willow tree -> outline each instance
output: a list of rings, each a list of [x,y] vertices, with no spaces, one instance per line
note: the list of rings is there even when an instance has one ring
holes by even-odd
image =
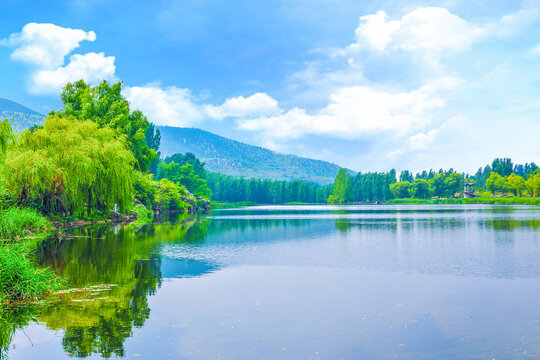
[[[7,206],[5,188],[5,172],[3,166],[5,155],[9,144],[13,138],[13,133],[12,128],[8,120],[3,120],[5,121],[0,121],[0,210]]]
[[[129,147],[136,159],[135,165],[137,169],[147,173],[152,161],[157,160],[157,149],[159,145],[156,139],[150,139],[152,144],[158,144],[153,148],[149,147],[147,140],[146,133],[150,124],[147,118],[139,111],[130,111],[129,102],[121,95],[122,83],[118,82],[110,86],[107,81],[103,81],[100,85],[92,87],[82,80],[65,85],[61,98],[63,109],[49,114],[76,120],[92,120],[100,127],[108,127],[114,129],[119,133],[125,135]]]
[[[70,214],[79,216],[85,213],[89,215],[95,212],[106,214],[117,204],[122,212],[131,208],[133,203],[134,155],[129,151],[125,136],[118,137],[117,133],[109,128],[101,128],[93,121],[72,121],[51,115],[45,122],[43,127],[33,132],[25,131],[13,145],[9,147],[6,157],[5,168],[7,192],[21,205],[34,206],[48,214]]]
[[[8,120],[2,120],[4,121],[0,121],[0,162],[4,158],[10,139],[12,139],[12,135],[13,133],[12,128]]]

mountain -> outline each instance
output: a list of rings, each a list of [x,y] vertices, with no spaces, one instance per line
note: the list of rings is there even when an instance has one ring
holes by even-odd
[[[239,177],[251,178],[251,177],[281,180],[305,180],[321,184],[327,184],[332,183],[340,167],[333,163],[296,156],[282,154],[257,146],[250,145],[223,137],[203,130],[192,128],[158,127],[161,133],[161,143],[160,150],[163,158],[172,154],[191,152],[206,163],[207,170]],[[19,132],[34,125],[41,124],[45,116],[11,100],[0,98],[0,119],[10,119],[15,131]]]
[[[324,161],[311,159],[292,155],[281,154],[261,147],[247,144],[216,135],[203,130],[192,128],[158,127],[161,133],[161,143],[160,150],[163,158],[172,154],[191,152],[206,163],[205,168],[210,171],[223,173],[233,176],[251,178],[249,177],[265,178],[281,180],[305,180],[322,184],[332,183],[340,167],[335,164]]]
[[[0,119],[8,119],[12,121],[12,125],[15,131],[19,132],[34,125],[42,124],[41,123],[45,117],[45,116],[39,113],[13,101],[6,99],[0,98]]]

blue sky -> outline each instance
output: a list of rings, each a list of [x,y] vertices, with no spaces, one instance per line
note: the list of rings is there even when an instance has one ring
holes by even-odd
[[[532,1],[396,1],[303,0],[247,1],[196,0],[132,1],[0,1],[0,89],[0,97],[12,99],[44,113],[59,107],[58,95],[64,82],[83,78],[89,82],[123,80],[126,94],[134,108],[142,110],[152,122],[162,125],[199,127],[224,136],[284,152],[328,160],[359,171],[398,169],[418,170],[443,167],[472,172],[498,156],[510,156],[517,162],[540,162],[540,5]]]

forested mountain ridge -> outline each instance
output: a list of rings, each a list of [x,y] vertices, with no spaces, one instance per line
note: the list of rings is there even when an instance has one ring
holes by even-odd
[[[13,101],[4,98],[0,98],[0,120],[6,119],[10,120],[15,131],[19,132],[23,130],[32,126],[37,125],[42,123],[45,117],[41,114],[22,105]]]
[[[205,162],[207,170],[238,177],[254,178],[266,178],[276,180],[304,180],[321,184],[329,184],[333,182],[336,175],[340,168],[338,165],[324,161],[311,159],[292,155],[281,154],[261,147],[247,144],[226,138],[203,130],[192,128],[158,127],[161,133],[161,142],[160,151],[164,157],[176,153],[183,153],[190,152]]]
[[[220,136],[206,131],[194,128],[158,127],[161,133],[161,142],[160,151],[163,157],[179,153],[191,152],[206,163],[206,167],[209,171],[218,172],[232,176],[250,178],[266,178],[274,180],[304,180],[325,185],[332,183],[340,167],[332,163],[291,155],[281,154],[262,147],[250,145]],[[0,98],[0,120],[9,119],[16,133],[42,123],[45,116],[18,103],[4,98]]]

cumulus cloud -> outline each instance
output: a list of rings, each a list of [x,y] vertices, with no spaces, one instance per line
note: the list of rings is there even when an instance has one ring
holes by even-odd
[[[190,90],[176,87],[162,87],[158,84],[149,84],[144,86],[126,87],[124,94],[133,108],[141,111],[155,124],[165,126],[187,127],[196,125],[204,121],[216,121],[228,118],[250,118],[260,116],[268,116],[281,113],[277,101],[265,93],[256,93],[248,97],[240,96],[227,99],[220,105],[199,104],[198,99]]]
[[[276,100],[265,93],[259,93],[246,97],[240,96],[227,99],[221,106],[212,106],[206,107],[210,117],[217,119],[221,119],[229,117],[247,117],[271,115],[277,114],[281,111]]]
[[[65,83],[82,79],[92,84],[99,82],[104,79],[109,80],[115,80],[115,57],[99,53],[74,54],[69,57],[69,62],[65,66],[65,58],[81,45],[82,41],[96,41],[96,34],[92,31],[87,31],[62,27],[52,24],[29,23],[23,27],[20,33],[11,34],[8,38],[0,40],[0,44],[14,49],[11,55],[11,60],[23,62],[33,67],[28,80],[29,91],[35,94],[56,95],[60,92]]]
[[[2,40],[2,43],[15,48],[10,57],[14,60],[23,62],[49,69],[58,67],[64,64],[64,57],[80,46],[81,41],[96,41],[96,34],[92,31],[87,32],[79,29],[64,28],[53,24],[47,24],[29,23],[24,26],[20,33],[11,34],[7,39]]]
[[[349,48],[354,49],[368,47],[379,51],[392,50],[417,51],[427,51],[436,53],[462,51],[468,48],[477,41],[491,32],[491,26],[482,26],[468,22],[444,8],[434,7],[425,7],[416,9],[406,14],[399,20],[389,20],[386,12],[382,11],[360,17],[360,24],[355,32],[357,41]]]
[[[103,80],[113,80],[115,77],[115,57],[107,56],[103,53],[88,53],[83,55],[77,54],[71,56],[68,65],[49,70],[38,70],[31,74],[30,79],[29,92],[36,94],[49,94],[53,95],[58,94],[66,83],[82,79],[91,84],[99,83]]]
[[[189,89],[185,89],[176,87],[170,87],[162,88],[156,84],[150,84],[145,86],[125,87],[124,93],[132,108],[142,111],[148,118],[152,122],[157,125],[184,127],[192,126],[206,118],[204,111],[201,107],[195,104],[194,97]]]
[[[335,137],[347,139],[355,139],[383,132],[393,132],[401,134],[406,134],[415,129],[421,128],[429,124],[437,110],[445,106],[445,100],[438,94],[442,89],[456,83],[450,80],[441,80],[412,91],[406,92],[380,90],[371,86],[353,86],[341,88],[330,96],[328,105],[313,114],[309,114],[303,109],[298,108],[273,116],[237,120],[240,129],[262,131],[268,136],[276,138],[296,138],[307,134],[320,135],[331,135]]]

